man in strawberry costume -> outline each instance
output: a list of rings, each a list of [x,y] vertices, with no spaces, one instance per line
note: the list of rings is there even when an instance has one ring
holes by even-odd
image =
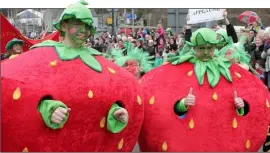
[[[252,74],[236,64],[232,63],[223,56],[217,56],[220,54],[215,54],[217,45],[217,35],[212,29],[202,28],[193,33],[191,39],[191,43],[186,44],[190,47],[183,47],[189,50],[185,51],[183,55],[170,57],[169,63],[158,68],[152,70],[142,77],[142,84],[145,94],[145,116],[143,126],[140,134],[139,143],[141,151],[170,151],[168,152],[183,151],[258,151],[263,143],[267,133],[268,121],[269,111],[268,92],[264,85]]]
[[[123,69],[110,61],[102,57],[101,53],[91,48],[86,48],[83,44],[89,36],[95,32],[93,25],[93,18],[90,10],[86,7],[87,3],[83,1],[73,4],[66,8],[62,14],[59,21],[54,26],[64,37],[64,41],[60,43],[52,41],[46,41],[32,47],[31,50],[13,59],[7,60],[1,63],[1,80],[3,89],[1,93],[2,107],[2,111],[1,130],[2,134],[1,151],[57,151],[131,151],[136,143],[143,120],[143,108],[141,96],[142,92],[135,78]]]

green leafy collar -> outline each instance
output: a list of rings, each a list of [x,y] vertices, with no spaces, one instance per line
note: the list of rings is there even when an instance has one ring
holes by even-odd
[[[214,56],[212,60],[205,62],[202,61],[197,58],[193,49],[190,50],[190,51],[180,56],[178,56],[170,57],[168,61],[172,63],[170,64],[177,65],[183,63],[187,61],[188,61],[194,64],[194,70],[198,81],[200,85],[202,85],[204,80],[204,76],[206,72],[207,74],[207,78],[210,85],[210,86],[214,88],[218,83],[220,78],[220,74],[221,74],[230,82],[232,82],[232,80],[229,68],[231,67],[231,62],[225,58],[221,56]]]
[[[88,66],[89,67],[98,72],[102,72],[102,68],[100,64],[95,58],[94,56],[101,55],[102,55],[101,53],[91,48],[83,47],[76,49],[68,47],[61,43],[49,40],[33,46],[32,45],[31,49],[41,47],[55,47],[55,49],[60,59],[64,61],[74,60],[75,59],[80,58],[82,62]]]

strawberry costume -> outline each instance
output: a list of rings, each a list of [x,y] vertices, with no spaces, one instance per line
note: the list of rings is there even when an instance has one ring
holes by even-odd
[[[65,39],[62,43],[51,41],[46,41],[40,44],[33,46],[30,51],[23,54],[13,59],[7,60],[1,63],[1,77],[2,85],[1,98],[2,102],[1,139],[2,151],[30,151],[34,152],[43,151],[55,152],[64,151],[131,151],[135,145],[143,119],[142,93],[136,79],[130,74],[120,67],[108,60],[102,57],[100,52],[93,49],[81,46],[89,34],[94,32],[92,15],[89,9],[85,6],[87,2],[82,2],[73,4],[66,8],[60,17],[60,21],[55,24],[55,28],[61,32]],[[64,110],[68,110],[60,120],[56,113],[59,109]],[[61,121],[57,124],[54,120]],[[123,110],[119,116],[119,110]]]
[[[231,62],[222,56],[214,55],[215,49],[215,45],[217,44],[216,33],[210,29],[202,28],[193,33],[190,46],[188,51],[184,51],[184,55],[170,57],[170,63],[154,69],[142,77],[142,84],[145,94],[145,116],[143,126],[140,134],[139,143],[141,151],[166,151],[171,152],[180,151],[258,151],[263,143],[266,136],[268,125],[268,121],[269,111],[268,92],[264,85],[251,73]],[[240,100],[242,106],[238,105]]]

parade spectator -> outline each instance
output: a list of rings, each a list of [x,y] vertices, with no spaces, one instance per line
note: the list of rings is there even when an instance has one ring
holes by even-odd
[[[256,37],[255,40],[255,46],[256,46],[254,50],[251,51],[251,59],[253,67],[255,67],[255,62],[258,60],[262,59],[262,54],[264,50],[264,42],[263,38],[259,37]],[[264,55],[263,57],[265,57]]]
[[[176,39],[172,38],[170,39],[169,52],[172,53],[176,53],[177,49],[178,48],[176,43]]]
[[[24,41],[16,38],[13,39],[7,43],[5,48],[7,52],[7,53],[2,55],[1,58],[1,60],[10,59],[17,57],[17,56],[23,52],[22,47],[24,43]]]
[[[159,33],[160,37],[164,38],[165,32],[161,24],[158,24],[157,27],[157,33]]]
[[[148,49],[147,50],[150,55],[151,56],[155,56],[155,52],[154,41],[153,40],[149,40],[148,43]]]

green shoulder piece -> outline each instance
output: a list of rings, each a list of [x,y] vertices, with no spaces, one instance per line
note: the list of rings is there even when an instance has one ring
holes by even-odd
[[[62,43],[57,42],[49,40],[38,44],[31,47],[31,49],[41,47],[54,47],[60,59],[64,61],[67,61],[76,59],[80,57],[81,60],[88,66],[94,70],[98,72],[102,72],[102,68],[100,64],[95,58],[94,56],[98,56],[102,55],[101,53],[96,50],[92,48],[85,47],[75,48],[77,49],[68,47]]]
[[[101,72],[102,70],[102,68],[98,61],[96,60],[94,56],[91,55],[94,55],[90,53],[90,55],[88,51],[80,51],[79,54],[81,60],[87,65],[93,69],[98,72]]]
[[[32,49],[40,47],[53,47],[57,45],[58,44],[60,43],[58,42],[56,42],[51,40],[48,40],[44,41],[40,43],[34,45],[29,48]]]

